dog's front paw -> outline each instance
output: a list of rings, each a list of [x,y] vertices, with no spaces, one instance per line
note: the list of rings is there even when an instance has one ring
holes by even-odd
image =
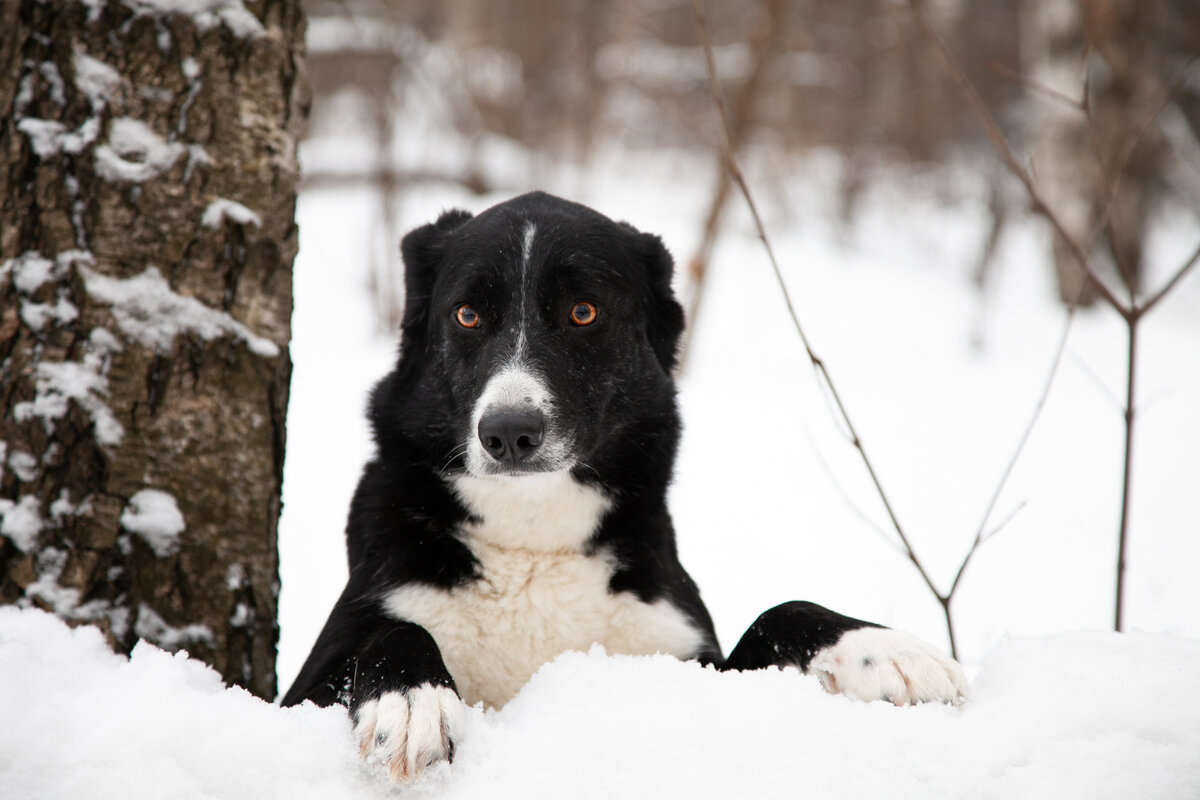
[[[464,703],[452,688],[427,683],[401,691],[388,691],[358,707],[355,713],[355,734],[361,755],[365,760],[383,765],[394,783],[402,783],[420,779],[425,767],[442,760],[453,760],[455,746],[464,726]]]
[[[807,671],[817,676],[826,690],[833,694],[842,693],[863,701],[882,699],[899,706],[932,701],[960,704],[966,699],[967,682],[961,665],[925,642],[909,634],[885,628],[867,627],[846,632],[835,644],[820,651],[810,663]]]

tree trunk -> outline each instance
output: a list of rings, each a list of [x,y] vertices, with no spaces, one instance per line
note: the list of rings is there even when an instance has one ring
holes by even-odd
[[[0,400],[4,412],[0,443],[0,602],[45,608],[68,620],[97,624],[117,650],[127,653],[140,637],[168,650],[184,649],[259,696],[274,699],[278,577],[276,549],[290,364],[291,265],[297,248],[295,149],[307,104],[303,65],[303,20],[297,0],[195,4],[194,13],[137,0],[4,0],[0,32]]]

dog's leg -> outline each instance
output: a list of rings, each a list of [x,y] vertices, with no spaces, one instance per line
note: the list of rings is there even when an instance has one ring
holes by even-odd
[[[406,782],[419,779],[425,767],[442,760],[452,760],[456,743],[463,732],[465,708],[433,638],[424,628],[411,622],[389,621],[368,638],[353,658],[350,709],[355,725],[355,735],[363,758],[383,764],[394,782]]]
[[[777,606],[763,613],[747,631],[724,664],[726,670],[751,670],[774,666],[793,666],[818,677],[826,690],[867,701],[881,699],[900,705],[934,701],[958,704],[966,698],[966,680],[961,665],[912,635],[841,615],[811,603],[794,601]]]

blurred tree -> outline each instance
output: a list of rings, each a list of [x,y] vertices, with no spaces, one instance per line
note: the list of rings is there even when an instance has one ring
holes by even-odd
[[[1156,124],[1145,125],[1173,91],[1170,77],[1200,45],[1200,11],[1158,0],[1143,3],[1138,0],[1048,0],[1030,7],[1024,36],[1028,73],[1035,98],[1032,164],[1047,201],[1055,207],[1069,233],[1081,243],[1102,242],[1108,274],[1116,275],[1134,294],[1142,287],[1142,250],[1155,201],[1165,188],[1170,152]],[[1053,262],[1062,301],[1092,304],[1098,296],[1062,240],[1056,237]]]
[[[239,0],[191,7],[134,0],[5,0],[0,21],[0,402],[0,601],[48,609],[68,620],[99,625],[116,649],[127,652],[141,637],[169,650],[185,649],[262,698],[274,698],[278,578],[276,549],[290,361],[291,266],[298,242],[294,218],[297,142],[307,107],[303,62],[304,21],[296,0],[257,4],[253,13]]]
[[[380,185],[387,209],[405,192],[433,182],[457,181],[472,190],[521,190],[537,177],[480,155],[488,141],[520,144],[535,169],[541,159],[585,158],[599,147],[710,150],[719,137],[711,122],[710,96],[690,3],[631,0],[499,3],[482,0],[418,0],[389,4],[371,0],[305,0],[322,34],[320,42],[322,106],[340,123],[349,104],[326,102],[331,94],[359,94],[375,128],[406,146],[382,142],[377,176],[360,176]],[[1180,87],[1163,120],[1141,135],[1130,125],[1161,101],[1180,65],[1200,49],[1200,2],[1188,0],[929,0],[924,5],[1005,133],[1030,159],[1051,200],[1061,196],[1077,229],[1095,227],[1109,208],[1113,226],[1101,232],[1116,277],[1121,263],[1135,287],[1140,279],[1141,248],[1157,202],[1171,192],[1185,192],[1180,205],[1193,208],[1200,202],[1200,180],[1185,162],[1197,163],[1200,92],[1193,80]],[[947,82],[906,7],[891,0],[784,0],[776,5],[706,1],[722,90],[733,106],[740,97],[755,98],[753,122],[736,133],[750,164],[771,163],[762,179],[783,184],[793,174],[787,159],[833,148],[843,157],[841,197],[829,200],[847,221],[854,214],[860,194],[882,170],[938,164],[985,146],[980,128]],[[1005,220],[1021,209],[1002,178],[994,178],[992,211],[997,221],[983,243],[977,272],[981,287]],[[1083,286],[1059,245],[1057,271],[1062,297],[1072,300]],[[328,164],[308,180],[344,179],[343,164]],[[396,283],[381,266],[376,284],[384,294]],[[1091,75],[1088,108],[1082,108],[1084,75]],[[765,62],[756,56],[764,39],[773,42]],[[708,240],[720,230],[711,224],[701,234]],[[1070,99],[1049,100],[1047,87]],[[394,316],[395,300],[379,303]],[[1125,159],[1130,140],[1141,142]]]

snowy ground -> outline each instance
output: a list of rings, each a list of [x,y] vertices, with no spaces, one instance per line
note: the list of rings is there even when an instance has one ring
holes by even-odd
[[[960,709],[936,705],[902,709],[880,702],[865,704],[822,693],[816,682],[788,670],[725,675],[666,657],[608,657],[599,652],[566,654],[539,672],[521,694],[500,713],[472,709],[456,761],[433,770],[420,785],[400,792],[355,758],[347,716],[339,709],[276,708],[238,689],[223,689],[217,674],[200,663],[141,645],[128,660],[110,653],[92,628],[71,629],[44,613],[0,608],[0,710],[0,795],[25,800],[72,798],[139,800],[220,798],[326,800],[408,797],[440,798],[887,797],[1058,798],[1194,798],[1200,785],[1200,684],[1194,678],[1200,642],[1164,635],[1080,633],[1008,641],[985,658],[969,704]]]
[[[1050,400],[992,522],[1021,510],[973,562],[955,605],[960,647],[972,679],[972,700],[961,709],[856,704],[820,693],[815,682],[787,671],[727,677],[667,659],[571,654],[544,669],[510,705],[498,712],[473,711],[458,759],[409,795],[421,797],[904,796],[1196,797],[1200,792],[1200,581],[1200,416],[1200,278],[1193,276],[1145,322],[1127,615],[1133,635],[1110,635],[1119,497],[1124,329],[1104,308],[1079,315]],[[950,581],[1040,392],[1063,321],[1048,284],[1043,230],[1022,223],[1002,241],[995,289],[982,304],[966,279],[984,232],[978,188],[965,173],[948,198],[914,180],[889,180],[871,193],[848,231],[832,220],[838,165],[819,157],[764,194],[769,224],[809,336],[825,358],[916,546],[942,588]],[[808,599],[946,643],[940,610],[893,542],[878,504],[805,359],[745,214],[737,210],[721,243],[680,394],[687,429],[672,501],[683,562],[699,583],[727,649],[758,612],[786,598]],[[220,684],[206,667],[146,647],[127,660],[105,653],[96,633],[68,630],[37,612],[0,611],[0,797],[359,798],[395,796],[381,780],[357,764],[344,711],[274,708]],[[342,531],[348,500],[370,447],[362,415],[367,389],[389,368],[395,347],[368,310],[366,264],[379,227],[378,202],[365,190],[311,190],[302,197],[283,522],[280,686],[289,685],[344,581]],[[403,231],[456,204],[475,211],[527,188],[545,188],[662,235],[681,262],[691,255],[710,190],[709,158],[602,156],[587,170],[546,166],[509,152],[485,157],[507,191],[484,199],[441,186],[410,192],[394,214]],[[1153,241],[1154,284],[1196,245],[1196,222],[1180,216]],[[351,144],[341,140],[309,147],[308,158],[337,157]]]

